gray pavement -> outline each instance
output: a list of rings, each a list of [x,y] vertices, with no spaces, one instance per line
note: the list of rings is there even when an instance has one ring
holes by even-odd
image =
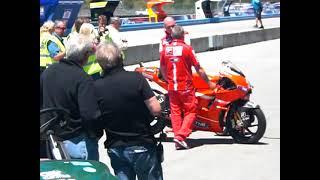
[[[276,39],[252,44],[223,49],[218,51],[211,51],[197,54],[198,59],[208,74],[214,74],[220,61],[225,60],[229,60],[237,65],[243,72],[254,87],[251,99],[260,105],[265,114],[267,121],[267,127],[265,135],[261,140],[259,144],[252,145],[234,144],[231,137],[220,137],[211,132],[193,132],[189,138],[188,143],[192,144],[194,148],[183,151],[175,151],[173,141],[164,142],[165,160],[163,164],[164,180],[212,180],[216,179],[223,180],[233,180],[237,179],[256,180],[280,180],[280,39]],[[99,141],[100,161],[105,163],[112,170],[109,159],[102,143],[105,137]],[[145,63],[145,66],[159,66],[159,61]],[[126,70],[132,70],[138,65],[126,66]],[[172,133],[168,134],[169,139],[173,137]],[[151,86],[157,86],[151,83]]]
[[[255,20],[248,20],[228,22],[219,23],[201,24],[202,25],[185,26],[186,31],[188,31],[191,40],[191,44],[197,53],[210,50],[214,50],[237,46],[264,41],[280,38],[280,18],[268,18],[263,20],[266,29],[258,29],[253,27]],[[128,49],[124,51],[126,58],[124,63],[127,65],[131,65],[136,64],[140,61],[149,62],[159,59],[159,43],[164,33],[163,28],[159,29],[153,29],[134,31],[122,32],[122,34],[128,38]]]
[[[185,30],[188,31],[191,39],[195,38],[204,37],[215,35],[219,35],[235,33],[245,32],[257,30],[257,28],[254,28],[255,20],[244,20],[242,21],[236,21],[217,23],[204,24],[188,26],[184,26]],[[133,46],[159,43],[159,42],[163,35],[163,29],[147,29],[149,30],[130,31],[124,32],[120,32],[128,39],[128,46]],[[280,27],[280,18],[278,17],[276,18],[271,18],[263,19],[263,23],[266,29],[274,28],[276,27]]]

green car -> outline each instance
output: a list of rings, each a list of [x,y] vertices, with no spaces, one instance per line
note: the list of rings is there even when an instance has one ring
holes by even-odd
[[[64,179],[65,180],[117,180],[117,178],[111,174],[107,166],[101,162],[88,160],[45,160],[40,162],[40,180]]]
[[[86,160],[70,159],[69,155],[67,154],[61,141],[58,140],[59,133],[64,127],[69,118],[69,113],[62,109],[54,108],[48,108],[40,111],[40,141],[46,141],[49,145],[47,150],[49,159],[44,160],[40,159],[40,180],[117,180],[117,178],[111,174],[109,168],[104,164],[100,162],[91,160]]]

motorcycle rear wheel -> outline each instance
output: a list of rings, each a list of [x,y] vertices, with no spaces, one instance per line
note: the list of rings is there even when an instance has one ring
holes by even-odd
[[[237,109],[231,109],[227,116],[226,126],[229,132],[229,133],[237,143],[246,144],[254,144],[259,142],[259,141],[263,136],[265,132],[266,128],[266,119],[262,110],[258,108],[254,109],[247,109],[245,112],[248,119],[242,118],[243,117],[237,118],[240,114],[244,112],[244,111],[240,111]],[[240,121],[240,126],[239,123],[238,119],[242,119]]]

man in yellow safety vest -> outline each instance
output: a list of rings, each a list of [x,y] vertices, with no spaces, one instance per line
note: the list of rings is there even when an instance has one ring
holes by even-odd
[[[65,57],[65,48],[62,37],[63,36],[66,29],[66,25],[65,21],[57,20],[54,25],[54,32],[51,34],[46,34],[41,37],[40,38],[40,71],[42,71],[48,67],[51,64],[59,61]]]

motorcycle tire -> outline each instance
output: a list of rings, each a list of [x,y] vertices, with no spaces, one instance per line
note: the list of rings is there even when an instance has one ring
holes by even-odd
[[[235,117],[237,113],[242,112],[243,113],[245,111],[239,111],[239,109],[231,109],[227,116],[226,124],[226,128],[227,128],[230,135],[232,136],[236,143],[247,144],[254,144],[259,142],[259,141],[263,136],[265,132],[266,128],[266,119],[263,112],[260,108],[257,108],[253,109],[247,109],[245,112],[249,114],[247,117],[249,117],[249,120],[242,121],[244,124],[244,126],[240,128],[237,128],[235,124],[236,124],[236,122]],[[252,132],[249,128],[250,127],[255,127],[256,125],[257,129],[256,132]],[[257,124],[251,124],[255,122],[256,122],[257,120]]]

